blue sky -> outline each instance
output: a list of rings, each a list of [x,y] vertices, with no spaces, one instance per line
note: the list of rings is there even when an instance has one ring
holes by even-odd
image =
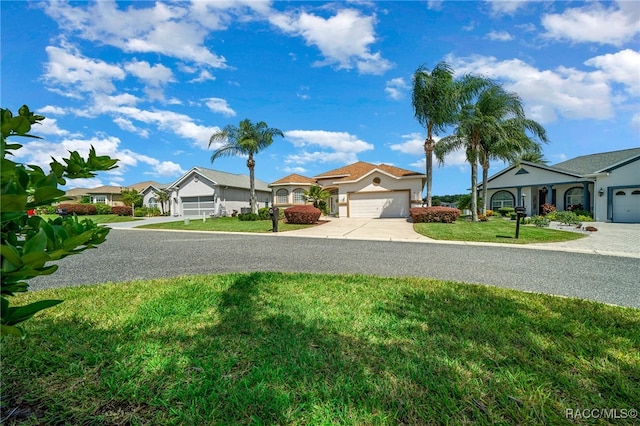
[[[414,119],[411,104],[411,82],[414,71],[423,63],[429,68],[445,60],[460,74],[469,72],[491,77],[522,97],[528,117],[544,124],[551,142],[543,148],[550,165],[575,156],[640,146],[640,2],[462,1],[396,2],[351,1],[347,2],[191,1],[155,1],[117,2],[105,0],[97,2],[1,1],[1,106],[16,111],[24,103],[48,118],[32,132],[45,138],[40,141],[25,141],[18,160],[47,167],[51,156],[62,159],[70,149],[86,153],[93,144],[99,154],[121,159],[119,168],[90,180],[73,181],[66,187],[122,186],[148,180],[170,183],[192,167],[199,166],[235,173],[247,173],[244,158],[224,158],[210,164],[209,137],[213,132],[247,118],[281,129],[286,135],[256,157],[256,177],[270,183],[292,172],[312,176],[357,161],[388,164],[424,172],[423,140],[426,132]],[[434,169],[433,194],[438,195],[465,193],[470,185],[470,171],[459,152]],[[498,172],[505,164],[495,163],[491,172]]]

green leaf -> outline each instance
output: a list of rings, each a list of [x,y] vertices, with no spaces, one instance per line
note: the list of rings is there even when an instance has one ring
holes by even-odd
[[[21,266],[22,262],[20,258],[20,254],[15,247],[4,244],[0,245],[0,253],[4,260],[8,261],[17,268]]]
[[[6,325],[2,324],[1,326],[0,324],[0,335],[5,336],[14,336],[22,339],[26,338],[24,333],[20,328],[13,326]]]
[[[8,309],[7,316],[3,315],[3,322],[7,325],[14,325],[24,321],[30,318],[38,312],[56,305],[63,302],[62,300],[43,300],[19,307],[11,307]]]
[[[37,234],[26,242],[23,249],[23,256],[30,253],[39,252],[44,252],[46,248],[47,242],[47,236],[43,229],[39,229]]]
[[[26,210],[27,200],[27,194],[5,194],[3,193],[0,198],[0,209],[3,213],[8,212],[23,212]]]

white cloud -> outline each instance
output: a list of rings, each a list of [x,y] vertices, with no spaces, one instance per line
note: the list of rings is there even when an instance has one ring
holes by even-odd
[[[633,115],[629,124],[632,128],[639,132],[640,132],[640,113],[637,113]]]
[[[634,96],[640,96],[640,52],[629,49],[625,49],[616,53],[603,55],[592,58],[584,62],[583,64],[599,68],[604,72],[609,81],[622,84],[624,85],[628,93]]]
[[[540,70],[518,59],[499,61],[494,57],[476,55],[460,59],[449,55],[446,59],[459,74],[472,73],[486,76],[505,82],[504,87],[508,90],[518,93],[523,100],[528,117],[542,123],[555,121],[558,115],[573,119],[605,119],[613,117],[613,110],[611,90],[607,82],[607,76],[602,71],[588,72],[561,66],[554,70]]]
[[[38,114],[45,115],[45,116],[54,115],[62,115],[66,114],[66,113],[65,109],[60,107],[49,105],[45,106],[45,107],[38,109]]]
[[[591,3],[581,8],[568,8],[561,14],[548,14],[541,17],[542,24],[547,31],[544,35],[549,38],[581,43],[587,42],[619,46],[632,40],[634,36],[640,32],[640,9],[635,1],[623,2],[605,9],[600,3]]]
[[[222,114],[229,117],[232,116],[236,116],[236,112],[228,106],[227,101],[223,99],[219,98],[209,98],[204,100],[208,108],[213,112]]]
[[[285,138],[291,142],[295,147],[302,149],[299,153],[288,155],[284,162],[288,164],[327,163],[336,162],[346,164],[357,161],[357,154],[361,152],[374,149],[373,145],[359,139],[355,136],[345,132],[333,132],[318,130],[294,130],[285,132]],[[320,147],[320,150],[313,151],[309,151],[308,148],[313,146]]]
[[[498,14],[513,14],[519,9],[525,5],[528,0],[489,0],[491,7],[493,13]]]
[[[307,169],[306,169],[302,167],[285,167],[281,169],[286,173],[293,174],[293,173],[298,174],[304,175],[304,173],[307,173]]]
[[[362,16],[359,11],[351,9],[341,9],[333,16],[326,19],[307,12],[283,14],[273,14],[270,18],[271,23],[286,33],[303,37],[308,45],[316,46],[324,56],[324,60],[316,62],[316,66],[335,65],[339,69],[349,69],[356,68],[361,74],[382,74],[392,67],[392,63],[382,57],[379,52],[371,52],[370,45],[376,41],[374,25],[375,16]]]
[[[513,40],[513,36],[506,31],[490,31],[486,36],[487,39],[494,41],[508,41]]]
[[[332,149],[341,152],[350,152],[357,153],[374,149],[373,145],[357,138],[357,137],[346,132],[334,132],[319,130],[294,130],[285,132],[285,136],[295,147],[319,146],[319,147]]]
[[[405,93],[409,88],[409,85],[405,82],[404,78],[397,78],[387,81],[386,84],[385,91],[390,98],[396,100],[402,99],[404,97]]]
[[[394,151],[398,151],[406,154],[415,155],[424,155],[424,147],[425,135],[416,132],[411,134],[401,135],[405,142],[390,145],[390,149]]]
[[[44,76],[45,81],[50,84],[63,86],[65,90],[59,93],[71,97],[79,97],[81,92],[100,93],[111,93],[116,89],[112,80],[124,80],[125,72],[118,66],[109,64],[101,60],[91,59],[83,56],[72,47],[70,52],[60,47],[48,46],[46,50],[49,60],[46,65],[46,70]]]
[[[174,80],[172,70],[161,64],[157,64],[152,66],[147,62],[135,60],[124,65],[125,70],[142,80],[147,84],[154,87],[159,87]]]
[[[160,2],[153,3],[135,2],[125,9],[120,9],[118,3],[112,0],[102,0],[85,6],[85,2],[76,7],[68,3],[56,2],[47,3],[44,7],[47,14],[57,21],[60,27],[69,33],[74,33],[87,40],[94,41],[117,47],[127,52],[159,53],[176,58],[195,62],[217,68],[226,68],[226,62],[224,58],[213,53],[205,46],[205,39],[211,29],[222,29],[211,24],[213,16],[200,13],[191,13],[190,7],[198,8],[199,4],[203,2],[165,4]],[[151,7],[133,7],[150,4],[154,5]],[[204,21],[209,25],[203,26]]]

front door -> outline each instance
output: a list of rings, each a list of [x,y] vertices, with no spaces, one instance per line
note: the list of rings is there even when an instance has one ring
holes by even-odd
[[[542,206],[546,203],[547,203],[547,192],[548,192],[546,187],[543,187],[543,188],[539,190],[538,197],[539,201],[538,206],[538,214],[540,215],[544,214]],[[552,189],[552,199],[551,204],[556,207],[556,189]]]

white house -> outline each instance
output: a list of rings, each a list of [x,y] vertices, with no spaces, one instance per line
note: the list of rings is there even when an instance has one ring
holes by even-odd
[[[550,166],[527,162],[509,166],[488,179],[487,185],[488,209],[497,210],[501,207],[525,206],[529,215],[541,214],[544,203],[552,204],[560,211],[575,208],[592,212],[595,221],[618,222],[640,222],[640,148],[629,149],[582,156]]]
[[[409,208],[422,205],[422,193],[425,182],[425,175],[420,173],[383,164],[377,165],[364,162],[359,162],[326,172],[311,178],[294,174],[285,177],[269,184],[273,192],[273,204],[278,207],[285,207],[305,203],[303,192],[309,189],[310,185],[317,185],[330,192],[331,196],[328,201],[330,214],[346,217],[409,217]]]
[[[234,211],[240,213],[244,209],[250,209],[250,181],[248,175],[234,174],[198,167],[194,167],[173,183],[166,187],[170,194],[170,213],[174,216],[184,216],[199,217],[212,215],[229,216]],[[267,205],[271,198],[271,190],[266,182],[255,179],[255,192],[259,207]]]

